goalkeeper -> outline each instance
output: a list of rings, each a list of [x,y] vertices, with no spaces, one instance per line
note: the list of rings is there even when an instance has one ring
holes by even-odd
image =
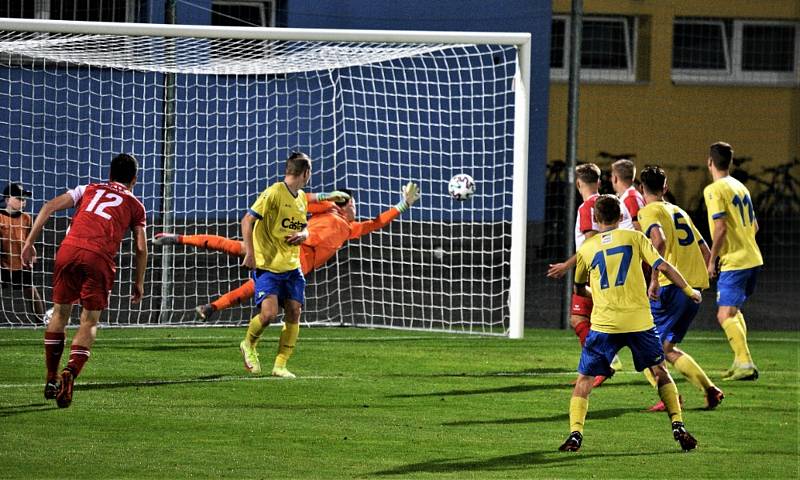
[[[387,225],[405,211],[420,198],[419,187],[414,183],[410,182],[402,188],[401,201],[369,221],[355,221],[356,211],[356,203],[351,191],[344,189],[328,194],[319,194],[307,193],[308,201],[308,211],[311,215],[308,225],[309,237],[300,247],[301,270],[305,276],[326,263],[344,244],[348,240],[355,240]],[[189,245],[208,250],[225,252],[233,256],[244,256],[243,242],[214,235],[181,235],[169,233],[158,233],[152,242],[156,245]],[[217,312],[244,302],[254,295],[254,283],[252,279],[239,287],[224,294],[213,302],[196,307],[198,317],[207,321]],[[340,191],[351,198],[343,199],[339,196]],[[326,201],[330,198],[338,201]]]

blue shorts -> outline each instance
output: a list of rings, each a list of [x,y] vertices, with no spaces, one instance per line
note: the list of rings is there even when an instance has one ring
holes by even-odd
[[[612,374],[610,363],[621,348],[627,346],[631,350],[636,370],[641,371],[646,368],[660,364],[664,361],[664,354],[661,342],[654,327],[646,331],[611,334],[591,330],[587,338],[580,357],[578,372],[584,375],[591,376],[603,375],[608,377]]]
[[[269,296],[273,295],[277,296],[279,305],[283,305],[285,300],[289,299],[297,301],[302,305],[304,304],[304,293],[306,282],[300,268],[286,272],[280,273],[275,273],[263,270],[253,270],[251,275],[255,283],[255,305],[260,306],[261,302]]]
[[[699,309],[700,305],[695,303],[683,293],[681,289],[674,285],[667,285],[660,288],[658,300],[650,300],[651,310],[658,335],[663,343],[667,341],[674,344],[681,342]]]
[[[720,272],[717,284],[717,302],[718,306],[731,306],[739,308],[754,291],[757,277],[760,267],[754,267],[749,269],[724,271]]]

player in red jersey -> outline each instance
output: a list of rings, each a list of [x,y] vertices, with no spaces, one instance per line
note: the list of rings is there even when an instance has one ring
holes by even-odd
[[[645,204],[643,196],[633,185],[636,172],[635,164],[630,159],[620,159],[612,164],[611,177],[612,186],[616,194],[630,215],[634,229],[642,231],[638,220],[638,212]]]
[[[30,266],[37,260],[34,244],[48,219],[54,212],[75,207],[70,228],[62,242],[56,256],[53,277],[53,314],[45,332],[45,357],[47,375],[44,393],[46,399],[55,399],[60,409],[71,405],[74,381],[90,356],[90,351],[96,337],[97,324],[102,312],[107,306],[116,271],[115,258],[119,250],[123,235],[130,229],[134,232],[136,261],[135,282],[132,288],[131,303],[139,303],[144,295],[144,280],[147,258],[147,245],[145,227],[145,209],[131,191],[136,181],[139,162],[130,154],[119,154],[111,161],[109,181],[80,186],[50,200],[41,208],[21,252],[23,265]],[[58,370],[65,342],[65,332],[73,304],[79,302],[82,306],[79,328],[73,339],[68,363],[58,377]]]

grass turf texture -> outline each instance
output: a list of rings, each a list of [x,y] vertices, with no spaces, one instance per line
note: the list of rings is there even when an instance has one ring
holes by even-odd
[[[642,412],[658,399],[641,374],[634,373],[628,350],[620,354],[626,368],[591,395],[583,448],[577,454],[556,451],[569,432],[567,412],[579,347],[571,331],[526,330],[524,340],[362,329],[303,328],[296,353],[288,366],[300,377],[294,381],[246,375],[237,348],[245,328],[233,329],[103,329],[75,389],[72,407],[64,410],[43,399],[43,334],[41,330],[0,330],[0,440],[2,451],[0,478],[504,478],[757,478],[796,478],[800,472],[798,436],[798,332],[750,332],[750,345],[762,374],[757,382],[717,382],[727,396],[717,411],[702,411],[703,395],[676,374],[685,403],[685,424],[699,440],[698,450],[684,454],[672,438],[667,415]],[[694,331],[683,345],[716,381],[733,357],[721,331]],[[268,329],[259,349],[267,372],[276,349],[278,329]]]

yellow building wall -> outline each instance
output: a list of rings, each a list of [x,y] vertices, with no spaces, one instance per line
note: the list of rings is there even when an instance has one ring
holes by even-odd
[[[661,1],[651,0],[586,0],[584,4],[584,14],[629,15],[643,17],[651,33],[643,39],[640,35],[640,48],[648,49],[642,41],[649,42],[649,54],[641,80],[633,84],[582,82],[579,93],[578,160],[596,162],[606,169],[610,161],[598,157],[598,152],[634,153],[637,167],[652,164],[664,165],[670,178],[671,187],[679,202],[689,208],[701,200],[702,188],[709,180],[705,164],[709,144],[721,140],[731,143],[737,156],[749,156],[754,159],[745,166],[749,172],[756,173],[769,166],[786,162],[800,156],[800,88],[738,85],[674,85],[671,78],[672,38],[673,19],[677,16],[704,16],[720,18],[800,20],[800,2],[793,0],[756,1],[748,0]],[[549,161],[565,158],[567,125],[567,82],[552,81],[550,88],[548,155]],[[571,1],[554,0],[553,14],[569,14]]]

